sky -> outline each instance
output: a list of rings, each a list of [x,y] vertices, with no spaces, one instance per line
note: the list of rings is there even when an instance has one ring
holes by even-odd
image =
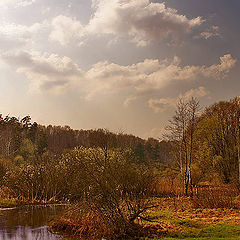
[[[198,97],[202,108],[221,100],[228,100],[240,95],[239,69],[240,49],[240,29],[239,0],[164,0],[9,0],[0,0],[0,114],[21,117],[30,115],[33,121],[46,125],[67,125],[74,129],[87,129],[106,128],[115,132],[122,132],[146,138],[150,137],[161,138],[168,121],[174,114],[176,102],[181,98]]]

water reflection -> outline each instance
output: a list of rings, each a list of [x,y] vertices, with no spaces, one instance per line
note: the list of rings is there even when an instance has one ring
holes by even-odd
[[[31,206],[13,209],[4,210],[0,210],[0,240],[59,240],[64,239],[54,234],[50,233],[47,229],[46,224],[49,218],[53,217],[63,211],[66,206],[54,205],[49,206]]]
[[[48,231],[46,226],[45,226],[38,228],[35,229],[30,227],[24,226],[26,227],[18,227],[15,229],[6,229],[0,230],[0,239],[3,240],[62,240],[62,238],[56,235],[51,233]]]

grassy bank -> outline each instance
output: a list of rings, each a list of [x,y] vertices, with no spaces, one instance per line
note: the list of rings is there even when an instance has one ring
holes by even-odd
[[[4,198],[0,198],[0,208],[9,208],[18,206],[22,203],[21,202],[15,199]]]
[[[24,200],[20,200],[16,198],[10,197],[0,197],[0,209],[3,208],[9,208],[21,206],[26,205],[41,205],[58,204],[65,204],[65,203],[65,202],[53,201],[47,201],[49,202],[41,201],[36,201]],[[69,204],[68,203],[67,201],[66,204]]]
[[[135,232],[140,231],[140,233],[135,239],[178,239],[240,239],[240,212],[239,208],[195,208],[195,202],[187,198],[159,198],[152,201],[160,206],[148,210],[145,216],[150,221],[141,220],[135,222],[136,226],[140,227]],[[87,231],[91,231],[92,223],[90,224],[91,220],[89,216],[84,229],[82,224],[76,220],[77,216],[74,215],[74,211],[73,211],[51,223],[52,229],[77,236],[84,235]],[[134,239],[134,235],[128,238],[130,239]],[[113,236],[111,239],[120,239]]]
[[[188,199],[184,198],[178,199],[168,199],[160,200],[161,206],[152,210],[148,212],[150,218],[153,222],[151,224],[156,224],[161,226],[164,234],[165,235],[160,238],[156,235],[154,239],[240,239],[240,213],[239,209],[227,208],[195,208],[193,202]]]

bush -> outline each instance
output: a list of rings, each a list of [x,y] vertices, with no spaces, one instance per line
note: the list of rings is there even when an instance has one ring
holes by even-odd
[[[101,212],[93,210],[89,204],[85,202],[81,202],[81,204],[77,204],[72,206],[64,215],[50,222],[50,226],[56,231],[71,235],[77,235],[81,238],[88,239],[99,239],[103,238],[108,239],[124,239],[135,238],[139,237],[144,234],[143,228],[139,225],[135,224],[131,224],[127,222],[122,222],[118,220],[119,221],[111,221],[104,216]]]
[[[45,154],[34,163],[30,164],[25,162],[24,164],[18,164],[8,169],[5,175],[4,179],[4,184],[11,190],[14,197],[17,197],[22,200],[33,201],[43,201],[45,202],[53,200],[57,200],[63,199],[64,195],[63,188],[64,175],[63,170],[59,164],[59,160],[56,156],[49,154]]]
[[[133,222],[139,218],[144,218],[145,211],[151,207],[149,197],[152,196],[154,187],[154,177],[152,171],[144,165],[138,165],[134,164],[135,160],[131,151],[127,150],[106,150],[98,148],[84,148],[82,147],[68,153],[67,159],[71,162],[77,163],[80,172],[79,179],[82,175],[82,189],[84,197],[78,198],[79,202],[76,208],[70,211],[69,215],[61,220],[57,225],[61,227],[65,220],[70,218],[72,222],[68,226],[73,223],[77,225],[74,231],[86,235],[91,235],[91,238],[96,237],[105,237],[110,234],[118,236],[131,235],[132,231],[136,236],[136,230],[140,227]]]

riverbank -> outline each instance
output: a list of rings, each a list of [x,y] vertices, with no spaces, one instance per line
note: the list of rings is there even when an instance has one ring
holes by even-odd
[[[14,198],[1,198],[0,196],[0,209],[3,208],[9,208],[25,206],[31,206],[31,205],[35,206],[39,206],[56,205],[71,205],[67,202],[51,201],[47,202],[43,201],[24,201]]]
[[[163,236],[159,238],[156,235],[154,239],[236,239],[240,239],[240,212],[239,207],[233,208],[195,208],[195,203],[187,198],[182,198],[176,199],[168,199],[160,200],[160,206],[148,212],[150,218],[153,222],[151,224],[155,225],[160,225],[162,228]]]
[[[192,200],[188,198],[183,197],[181,198],[161,198],[153,199],[154,203],[159,206],[149,210],[148,210],[145,216],[150,221],[139,221],[135,223],[148,234],[146,236],[140,239],[216,239],[240,239],[240,218],[239,201],[236,197],[235,207],[229,208],[202,208],[196,207],[196,203]],[[73,212],[72,213],[58,218],[50,224],[52,228],[69,234],[74,234],[74,236],[84,234],[82,231],[82,226],[77,222]],[[129,238],[134,240],[134,237]],[[139,239],[139,235],[136,239]],[[86,231],[90,229],[87,228]]]
[[[10,208],[19,206],[23,203],[22,202],[16,199],[10,198],[0,198],[0,208]]]

